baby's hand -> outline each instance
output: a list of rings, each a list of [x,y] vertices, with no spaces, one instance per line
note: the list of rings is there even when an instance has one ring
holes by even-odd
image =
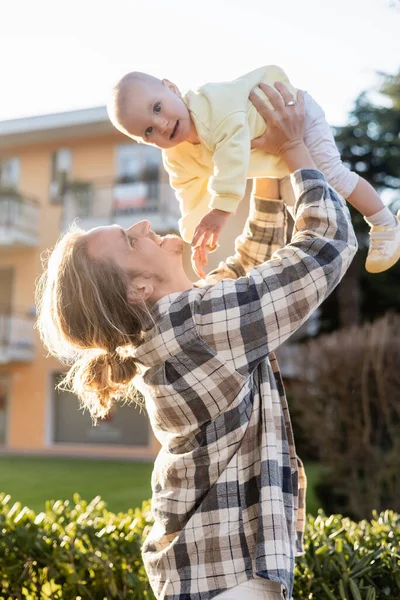
[[[217,245],[219,235],[227,219],[231,213],[217,209],[213,209],[204,216],[195,230],[192,242],[192,264],[195,271],[199,277],[205,277],[204,268],[207,263],[207,255],[209,249],[214,249]]]
[[[207,247],[199,246],[192,248],[191,263],[192,267],[197,276],[203,279],[206,277],[206,272],[205,274],[204,268],[207,264],[207,256],[209,251]]]

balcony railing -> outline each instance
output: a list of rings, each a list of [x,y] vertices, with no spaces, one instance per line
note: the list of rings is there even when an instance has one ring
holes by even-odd
[[[153,229],[161,233],[177,230],[179,215],[179,207],[173,191],[168,184],[161,184],[156,181],[124,183],[94,181],[67,186],[63,195],[63,210],[62,229],[66,228],[74,221],[84,229],[115,223],[127,227],[138,221],[146,219],[151,221]]]
[[[33,318],[14,313],[9,314],[4,312],[0,312],[0,364],[5,364],[16,361],[21,362],[31,362],[34,357],[34,341]]]
[[[39,241],[39,204],[34,200],[28,199],[13,191],[5,192],[0,189],[0,247],[33,247],[38,245]]]

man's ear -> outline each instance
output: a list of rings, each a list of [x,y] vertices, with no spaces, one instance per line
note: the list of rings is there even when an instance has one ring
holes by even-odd
[[[150,283],[146,282],[138,282],[129,286],[127,295],[129,304],[136,304],[143,301],[146,302],[152,295],[154,291],[154,286]]]
[[[161,83],[165,86],[176,95],[181,98],[181,94],[179,88],[173,83],[167,79],[163,79]]]

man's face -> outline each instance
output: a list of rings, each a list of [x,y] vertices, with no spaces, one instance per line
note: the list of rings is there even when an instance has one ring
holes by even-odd
[[[151,225],[149,221],[142,221],[125,230],[116,225],[95,228],[86,233],[88,244],[88,253],[94,260],[110,260],[118,266],[132,279],[132,273],[142,274],[154,282],[167,281],[175,275],[178,269],[182,268],[182,256],[184,244],[181,238],[174,235],[161,237],[151,230]]]
[[[163,83],[144,82],[140,81],[132,84],[131,94],[132,98],[129,102],[126,121],[124,125],[127,132],[138,141],[164,149],[173,147],[187,140],[190,134],[191,128],[190,114],[179,93],[178,88],[164,79]]]

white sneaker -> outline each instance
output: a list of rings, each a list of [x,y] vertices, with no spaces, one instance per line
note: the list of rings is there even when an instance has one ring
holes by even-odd
[[[370,233],[370,245],[365,267],[368,272],[373,273],[380,273],[392,267],[400,258],[400,209],[397,214],[397,225],[393,226],[376,226],[372,225]]]

